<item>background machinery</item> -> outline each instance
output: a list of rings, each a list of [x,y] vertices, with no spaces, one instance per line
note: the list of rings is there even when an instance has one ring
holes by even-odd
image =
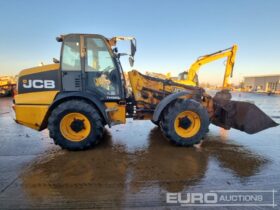
[[[46,65],[21,71],[18,81],[18,93],[15,97],[14,108],[16,115],[16,122],[40,131],[47,127],[55,143],[70,150],[79,150],[86,149],[95,145],[102,139],[103,131],[105,125],[111,126],[125,123],[127,117],[142,120],[151,120],[160,127],[165,136],[172,142],[178,145],[189,146],[200,142],[207,133],[209,124],[213,123],[226,129],[234,128],[249,133],[255,133],[270,127],[278,125],[258,108],[254,105],[246,102],[232,101],[227,86],[213,97],[209,95],[201,88],[192,84],[188,85],[168,79],[162,79],[142,74],[135,70],[128,72],[128,76],[132,92],[128,95],[125,78],[120,61],[120,56],[129,55],[129,63],[133,66],[136,49],[136,40],[132,37],[116,37],[109,39],[97,34],[69,34],[58,37],[57,41],[62,42],[61,55],[60,60],[54,59],[54,64]],[[126,40],[130,42],[131,50],[130,54],[118,53],[116,43],[121,40]],[[205,58],[193,66],[194,71],[188,72],[188,80],[194,77],[193,73],[204,63],[214,58],[213,55]],[[232,68],[232,59],[227,67]],[[227,76],[231,71],[226,71]]]
[[[232,47],[209,54],[201,56],[192,64],[188,70],[180,73],[179,72],[178,79],[173,79],[175,82],[187,85],[195,86],[199,86],[199,80],[197,74],[199,70],[202,66],[206,64],[223,58],[227,58],[222,88],[224,89],[228,89],[231,87],[230,80],[233,74],[233,69],[235,61],[236,55],[236,54],[238,47],[237,45],[233,45]],[[168,73],[165,78],[167,79],[172,78],[170,74],[171,73]]]
[[[16,85],[16,81],[15,77],[9,76],[1,76],[0,79],[0,96],[8,96],[13,95]]]

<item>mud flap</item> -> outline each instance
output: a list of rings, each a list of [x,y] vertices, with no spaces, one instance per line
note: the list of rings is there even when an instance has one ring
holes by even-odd
[[[268,128],[274,127],[279,125],[274,121],[255,105],[247,102],[236,101],[226,100],[215,100],[215,113],[211,121],[215,125],[222,127],[226,129],[234,128],[245,132],[249,134],[254,134]]]

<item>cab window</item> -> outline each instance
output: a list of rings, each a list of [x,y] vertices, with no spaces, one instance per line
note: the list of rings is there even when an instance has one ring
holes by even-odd
[[[67,71],[80,71],[81,69],[80,47],[79,39],[78,37],[69,37],[64,42],[63,50],[62,55],[62,70]]]

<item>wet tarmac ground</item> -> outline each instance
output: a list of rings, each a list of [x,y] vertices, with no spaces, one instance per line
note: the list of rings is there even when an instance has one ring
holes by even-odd
[[[166,204],[166,192],[179,192],[183,194],[189,192],[208,192],[212,190],[275,190],[279,192],[275,194],[275,210],[280,206],[280,126],[252,135],[246,134],[236,130],[226,131],[215,126],[210,125],[210,131],[201,146],[192,148],[178,147],[171,144],[162,136],[160,129],[148,121],[136,121],[128,120],[127,125],[119,125],[107,130],[101,143],[91,150],[76,152],[70,152],[57,147],[48,136],[48,131],[38,132],[14,123],[11,108],[11,98],[0,98],[0,209],[91,209],[98,208],[127,209],[131,208],[140,209],[144,208],[159,209],[175,209],[180,208],[180,204]],[[280,97],[238,93],[234,97],[239,100],[251,100],[276,121],[280,124]],[[219,207],[219,209],[272,209],[272,207]],[[197,209],[201,207],[189,207],[189,209]]]

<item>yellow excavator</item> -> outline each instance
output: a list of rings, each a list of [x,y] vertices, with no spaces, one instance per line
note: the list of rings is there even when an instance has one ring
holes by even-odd
[[[233,74],[233,70],[235,62],[236,54],[238,47],[235,43],[232,47],[209,54],[201,56],[192,64],[188,70],[180,73],[179,72],[178,79],[173,79],[175,82],[187,85],[195,86],[199,86],[199,82],[197,74],[201,67],[202,66],[206,64],[223,58],[227,58],[223,82],[222,87],[224,89],[228,89],[231,87],[230,78],[231,78]],[[171,76],[169,72],[166,76],[166,79],[171,79]]]
[[[16,122],[39,131],[48,128],[50,136],[60,147],[72,150],[81,150],[89,148],[97,144],[102,138],[104,126],[108,125],[110,127],[117,124],[126,124],[126,117],[141,120],[150,120],[160,127],[166,138],[176,145],[189,146],[199,143],[206,136],[210,122],[226,129],[234,128],[252,134],[279,125],[254,105],[246,102],[232,101],[227,86],[213,97],[206,93],[204,89],[198,86],[188,85],[173,81],[169,79],[162,79],[142,74],[135,70],[128,72],[128,76],[132,92],[128,94],[125,78],[120,61],[121,56],[129,56],[129,64],[133,66],[136,49],[136,39],[132,37],[116,37],[109,39],[99,34],[68,34],[58,37],[57,41],[62,43],[60,60],[54,58],[54,64],[26,69],[20,72],[18,80],[18,93],[14,99],[14,108],[16,116]],[[117,41],[128,41],[130,45],[130,53],[119,53],[117,47]],[[192,68],[197,70],[202,63],[197,62]],[[192,79],[195,72],[189,72],[188,78]],[[204,62],[208,61],[206,55]],[[233,63],[231,59],[229,66]]]

